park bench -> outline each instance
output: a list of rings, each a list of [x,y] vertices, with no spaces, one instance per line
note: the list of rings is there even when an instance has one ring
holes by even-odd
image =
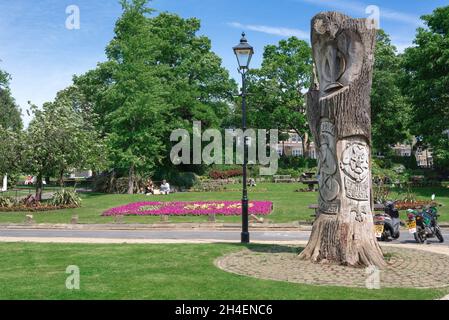
[[[292,179],[291,175],[274,175],[273,178],[275,183],[290,183],[295,181],[296,180]]]
[[[314,191],[315,191],[315,185],[318,185],[318,180],[313,178],[314,177],[314,173],[312,172],[307,172],[302,174],[299,180],[302,183],[307,185],[308,187],[307,191],[311,192]]]

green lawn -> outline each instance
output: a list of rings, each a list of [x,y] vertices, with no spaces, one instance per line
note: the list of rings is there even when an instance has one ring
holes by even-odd
[[[224,254],[241,249],[241,245],[223,244],[179,245],[116,245],[55,244],[1,243],[0,251],[0,299],[181,299],[359,299],[437,299],[448,293],[449,289],[429,290],[407,289],[387,289],[375,290],[334,287],[321,287],[256,279],[227,273],[215,267],[213,263],[214,259]],[[80,269],[80,290],[68,290],[65,286],[67,275],[65,271],[68,265],[77,265]]]
[[[138,201],[196,201],[219,200],[241,200],[240,185],[230,185],[228,191],[218,192],[190,192],[173,194],[166,196],[122,195],[88,194],[83,194],[83,203],[81,208],[48,212],[44,213],[34,213],[34,217],[37,223],[69,223],[73,214],[79,215],[79,223],[85,224],[90,223],[111,223],[114,219],[110,217],[101,217],[102,212],[109,208]],[[268,200],[274,203],[274,211],[266,218],[275,223],[299,221],[312,221],[313,210],[308,209],[309,205],[317,202],[317,194],[294,192],[300,188],[306,188],[300,184],[285,184],[263,183],[254,188],[250,188],[249,193],[250,200]],[[430,199],[431,193],[436,193],[438,201],[444,205],[440,210],[442,216],[440,221],[449,221],[449,188],[419,188],[414,190],[420,199]],[[23,223],[26,213],[0,213],[0,223]],[[124,223],[154,223],[160,221],[160,217],[124,216]],[[204,216],[196,217],[170,217],[170,222],[206,222],[208,218]],[[240,217],[229,217],[217,216],[217,222],[240,222]],[[393,199],[396,194],[392,194]]]

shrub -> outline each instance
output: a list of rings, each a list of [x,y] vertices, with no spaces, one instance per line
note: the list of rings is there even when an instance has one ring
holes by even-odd
[[[279,169],[278,170],[276,174],[277,175],[289,175],[293,178],[298,178],[300,176],[301,172],[300,170],[296,170],[291,168],[287,169],[281,169],[283,168]]]
[[[412,192],[411,187],[410,189],[409,187],[404,190],[399,190],[399,196],[398,201],[403,202],[416,202],[417,198],[416,194]]]
[[[128,192],[129,184],[129,178],[127,177],[121,177],[114,180],[113,191],[115,193],[121,194],[125,194]]]
[[[198,181],[198,177],[195,173],[191,172],[179,172],[178,174],[173,176],[173,177],[168,178],[171,180],[169,182],[174,186],[180,187],[181,188],[185,188],[189,189],[196,185]]]
[[[222,171],[214,170],[210,172],[209,173],[210,178],[215,179],[213,180],[223,179],[227,179],[233,177],[242,176],[243,174],[242,169],[234,169],[230,170]]]
[[[0,196],[0,208],[8,208],[13,207],[17,204],[16,200],[12,197],[2,196]]]
[[[93,181],[93,188],[95,192],[107,193],[111,193],[115,192],[115,176],[113,172],[106,172],[95,176],[95,177]]]
[[[26,206],[27,207],[35,207],[40,205],[40,203],[34,195],[29,195],[20,201],[22,205]]]
[[[81,204],[81,199],[74,189],[73,190],[61,189],[55,193],[50,203],[54,206],[75,206],[79,207]]]
[[[380,184],[373,184],[373,190],[374,202],[380,204],[382,204],[386,202],[389,198],[390,192],[390,188],[386,185],[382,183],[378,183]]]
[[[287,169],[291,168],[296,169],[301,169],[310,170],[314,169],[317,165],[317,160],[315,159],[300,157],[280,157],[279,162],[279,167],[283,169]]]

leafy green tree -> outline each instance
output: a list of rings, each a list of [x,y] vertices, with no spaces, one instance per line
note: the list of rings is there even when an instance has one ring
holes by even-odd
[[[210,40],[205,37],[196,35],[200,27],[198,19],[183,19],[176,15],[165,13],[152,17],[152,11],[145,0],[121,1],[123,8],[123,15],[116,23],[115,36],[106,49],[108,61],[98,65],[97,69],[75,78],[74,82],[86,99],[85,108],[90,108],[98,117],[98,127],[107,138],[113,167],[117,171],[128,174],[129,180],[128,193],[133,193],[135,175],[151,174],[162,169],[167,171],[174,166],[169,161],[171,143],[169,139],[171,130],[179,128],[191,129],[193,120],[201,120],[206,127],[220,127],[230,110],[229,105],[236,90],[236,83],[230,79],[227,71],[221,67],[221,61],[211,50]]]
[[[35,174],[37,178],[36,196],[39,200],[42,195],[43,178],[49,176],[57,175],[62,184],[63,174],[69,170],[77,168],[83,168],[89,162],[90,154],[102,148],[101,143],[94,131],[90,130],[82,118],[80,114],[75,111],[67,97],[62,94],[52,103],[45,103],[42,109],[39,109],[35,106],[30,106],[34,116],[26,132],[23,157],[23,167],[25,171]]]
[[[413,134],[422,137],[424,145],[431,146],[434,152],[434,158],[437,165],[448,168],[449,162],[449,137],[445,132],[449,127],[449,96],[448,92],[449,84],[449,5],[435,10],[432,14],[421,17],[428,28],[419,28],[414,42],[415,46],[407,49],[404,54],[403,63],[406,73],[403,79],[403,91],[409,98],[412,105],[412,124],[411,129]]]
[[[0,178],[7,174],[10,176],[20,172],[21,168],[22,158],[22,151],[23,145],[21,140],[23,135],[21,131],[17,131],[10,129],[5,129],[0,124],[0,153],[1,157],[0,166]]]
[[[55,103],[70,109],[70,111],[77,120],[77,124],[78,132],[80,136],[78,141],[80,149],[82,153],[77,155],[71,162],[77,166],[69,169],[87,169],[92,170],[94,174],[106,168],[109,164],[108,160],[108,155],[104,137],[101,132],[97,129],[98,125],[98,116],[92,111],[92,107],[82,92],[75,86],[71,86],[57,93]],[[58,174],[60,182],[62,183],[62,176],[66,171],[67,167],[63,164],[59,168]]]
[[[248,76],[248,87],[249,97],[248,102],[249,110],[249,120],[253,126],[267,129],[276,128],[282,131],[294,130],[301,138],[303,142],[303,154],[307,155],[309,131],[306,114],[304,92],[310,85],[312,70],[312,62],[311,49],[307,42],[292,37],[286,40],[281,40],[278,45],[269,45],[265,47],[261,69],[251,70]]]
[[[21,112],[14,99],[9,88],[9,83],[11,78],[9,74],[1,70],[0,71],[0,126],[4,129],[10,129],[16,131],[23,129],[23,125],[21,117]]]
[[[21,157],[22,155],[21,151],[22,147],[21,141],[23,124],[21,117],[21,112],[14,99],[9,88],[9,83],[11,78],[9,74],[4,71],[0,70],[0,158],[0,180],[4,175],[8,174],[10,177],[20,172]]]
[[[392,45],[389,37],[383,30],[379,30],[377,38],[371,100],[372,114],[372,134],[374,150],[378,152],[387,153],[393,144],[404,141],[409,137],[408,130],[410,114],[410,107],[402,93],[399,83],[403,73],[401,66],[401,56],[397,54],[396,47]]]

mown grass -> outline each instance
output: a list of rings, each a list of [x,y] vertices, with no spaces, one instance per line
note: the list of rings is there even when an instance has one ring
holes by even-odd
[[[335,287],[323,287],[257,279],[228,273],[216,268],[213,261],[221,255],[242,249],[241,245],[224,244],[176,245],[170,244],[139,245],[55,244],[1,243],[0,251],[0,299],[155,299],[159,300],[178,299],[194,299],[198,300],[219,299],[351,299],[437,299],[448,293],[448,289],[429,290],[407,289],[387,289],[375,290]],[[68,290],[65,285],[68,275],[65,269],[70,265],[77,265],[80,270],[80,290]]]
[[[73,214],[79,216],[79,223],[85,224],[100,223],[110,223],[114,222],[114,217],[102,217],[101,214],[106,210],[113,207],[139,201],[174,201],[241,200],[241,185],[229,185],[228,191],[216,192],[189,192],[158,196],[130,195],[82,194],[83,202],[81,208],[46,212],[37,212],[33,214],[37,223],[69,223]],[[294,191],[307,187],[301,184],[285,184],[263,183],[249,190],[249,200],[265,200],[272,201],[274,205],[273,212],[266,218],[275,223],[302,221],[313,221],[313,210],[308,209],[309,205],[317,202],[317,193],[303,193]],[[440,221],[449,221],[449,188],[417,188],[413,190],[417,195],[419,199],[429,199],[434,192],[437,196],[436,200],[444,205],[439,209],[441,214]],[[26,213],[0,213],[0,223],[24,223]],[[160,221],[160,217],[140,216],[129,216],[124,218],[124,223],[156,223]],[[182,222],[207,222],[207,216],[189,216],[187,217],[170,217],[169,222],[173,223]],[[217,222],[240,222],[241,217],[235,216],[231,217],[217,216]],[[390,195],[394,199],[400,196],[394,192]]]

